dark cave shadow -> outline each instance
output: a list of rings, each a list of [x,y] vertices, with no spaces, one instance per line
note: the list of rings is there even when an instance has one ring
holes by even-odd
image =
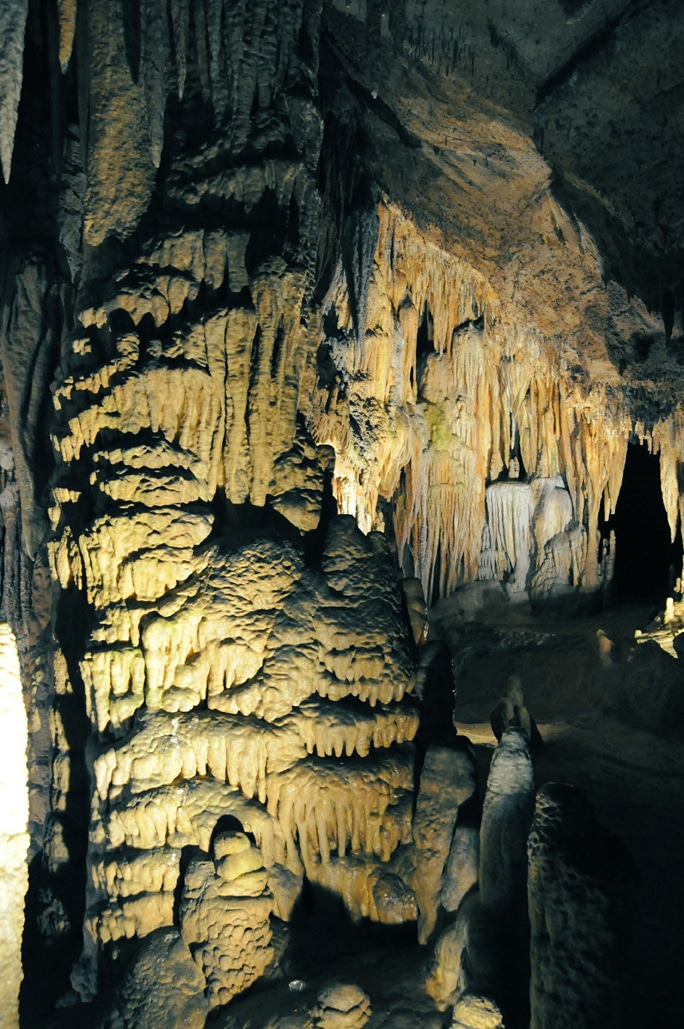
[[[358,959],[362,953],[372,950],[385,950],[389,953],[418,947],[416,924],[409,922],[398,925],[385,925],[366,919],[356,923],[349,915],[340,896],[327,888],[312,883],[305,877],[301,893],[288,924],[288,941],[281,962],[281,968],[288,979],[306,981],[310,978],[330,977],[332,964],[348,958]]]

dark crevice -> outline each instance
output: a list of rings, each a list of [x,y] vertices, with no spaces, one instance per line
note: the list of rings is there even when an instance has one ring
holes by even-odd
[[[623,479],[614,515],[601,525],[601,536],[608,537],[613,530],[616,536],[615,567],[611,593],[612,601],[647,601],[660,604],[672,593],[674,582],[681,569],[682,555],[681,533],[672,541],[661,492],[659,455],[650,453],[645,444],[629,443]]]

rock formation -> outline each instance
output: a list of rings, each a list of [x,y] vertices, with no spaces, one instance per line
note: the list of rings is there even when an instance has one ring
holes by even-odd
[[[0,888],[0,1026],[4,1029],[12,1029],[18,1022],[20,985],[23,977],[21,953],[21,944],[24,922],[24,900],[28,883],[27,853],[28,849],[28,796],[25,755],[27,739],[26,717],[22,701],[20,672],[15,638],[8,624],[0,624],[0,720],[7,735],[0,759],[0,855],[2,876]]]
[[[587,1026],[622,1026],[629,1018],[627,985],[631,972],[624,934],[633,913],[634,875],[630,861],[618,843],[597,825],[586,799],[571,787],[551,783],[539,790],[529,842],[529,905],[531,929],[531,1029],[553,1029],[577,1024],[578,1020]]]
[[[529,749],[508,718],[492,768],[480,835],[478,900],[472,898],[475,846],[463,810],[477,790],[469,752],[454,743],[452,666],[439,670],[440,690],[429,689],[428,607],[461,589],[464,608],[596,602],[610,583],[619,541],[611,528],[630,446],[643,445],[655,460],[671,543],[684,515],[684,395],[681,370],[684,209],[677,169],[682,122],[680,53],[684,19],[677,3],[444,3],[434,0],[0,0],[0,546],[0,617],[19,648],[0,705],[28,714],[27,762],[7,775],[19,791],[4,807],[18,815],[0,845],[13,884],[3,1005],[16,1023],[21,904],[30,863],[25,946],[25,1027],[74,1002],[112,1028],[163,1024],[163,1014],[193,1026],[249,988],[277,961],[272,925],[293,920],[305,885],[339,897],[351,921],[417,926],[421,943],[470,902],[473,953],[477,926],[524,897],[525,818],[532,795]],[[373,998],[342,986],[321,1000],[315,1016],[322,1028],[365,1023]],[[499,1023],[473,971],[453,1024]],[[681,544],[670,562],[681,587]],[[40,996],[35,988],[44,965],[52,974]]]

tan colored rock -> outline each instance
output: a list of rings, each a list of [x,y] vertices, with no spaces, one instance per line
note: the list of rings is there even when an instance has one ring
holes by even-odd
[[[90,245],[97,246],[111,233],[123,237],[134,229],[148,205],[154,183],[154,166],[150,151],[151,144],[147,122],[144,90],[141,82],[134,82],[126,57],[121,10],[114,5],[89,4],[89,27],[88,70],[91,97],[88,184],[86,202],[85,235]]]
[[[425,987],[441,1011],[456,1003],[459,997],[466,993],[498,998],[510,991],[511,967],[516,967],[515,977],[520,969],[522,993],[526,991],[525,958],[516,950],[506,952],[510,942],[510,933],[517,927],[517,923],[506,922],[484,907],[478,891],[472,891],[461,903],[455,919],[437,938]],[[524,934],[520,946],[524,948]]]
[[[249,838],[245,833],[237,831],[227,831],[218,833],[213,842],[213,850],[215,861],[228,856],[237,856],[241,854],[249,853],[253,849]]]
[[[372,889],[372,895],[375,908],[377,921],[383,924],[398,925],[414,921],[418,918],[418,907],[415,893],[397,873],[381,871],[374,883]]]
[[[426,943],[434,929],[443,886],[443,876],[450,849],[459,806],[471,796],[475,788],[474,768],[471,756],[466,751],[433,745],[428,748],[421,773],[413,826],[413,836],[416,846],[416,864],[413,882],[419,909],[418,932],[420,942]]]
[[[427,640],[428,621],[427,607],[423,593],[422,583],[416,578],[407,578],[402,580],[402,587],[404,591],[414,639],[416,645],[422,645]]]
[[[139,943],[115,992],[113,1001],[106,1015],[98,1025],[98,1029],[114,1026],[118,1029],[125,1029],[129,1026],[145,1026],[149,1029],[166,1029],[170,1026],[183,1025],[191,1029],[203,1029],[209,1008],[204,995],[205,980],[176,928],[160,929]]]
[[[454,1009],[452,1023],[452,1029],[504,1029],[504,1022],[500,1011],[497,1005],[493,1000],[473,994],[468,994],[460,998]]]
[[[405,805],[410,802],[412,783],[412,749],[405,747],[396,749],[386,757],[335,764],[303,762],[299,767],[273,777],[273,788],[269,795],[269,811],[286,835],[286,853],[299,852],[308,876],[317,878],[319,862],[323,869],[329,864],[333,853],[342,858],[346,853],[374,855],[387,862],[399,843],[406,842],[410,835],[410,823]]]
[[[461,967],[468,940],[468,923],[466,913],[462,911],[453,923],[444,930],[436,940],[425,985],[427,991],[441,1012],[454,1004],[463,987]]]
[[[360,987],[355,984],[345,983],[334,983],[323,988],[318,995],[318,1005],[311,1013],[315,1025],[321,1029],[360,1029],[369,1019],[371,1015],[371,1004],[370,999]]]
[[[23,700],[18,656],[14,635],[7,623],[0,623],[0,720],[6,734],[0,755],[0,916],[0,1028],[13,1029],[19,1024],[19,992],[23,977],[21,946],[24,924],[24,900],[28,887],[28,871],[27,858],[29,842],[28,829],[29,804],[28,797],[28,771],[26,763],[27,723]]]
[[[267,888],[273,896],[273,914],[284,923],[290,922],[296,905],[301,895],[303,882],[303,870],[297,873],[277,863],[269,867],[268,871]]]
[[[227,883],[263,869],[262,857],[259,849],[251,845],[243,849],[227,852],[221,847],[217,848],[215,842],[214,855],[217,872]],[[249,844],[248,838],[245,838]]]
[[[4,4],[0,10],[0,27],[5,44],[0,62],[0,157],[4,181],[8,183],[10,179],[16,124],[22,87],[23,73],[24,39],[28,9],[28,0],[20,0],[16,3]]]
[[[510,676],[507,682],[505,694],[497,704],[490,717],[490,721],[493,733],[499,742],[504,731],[513,728],[520,728],[531,743],[532,741],[532,721],[524,702],[522,690],[522,684],[518,676]]]
[[[453,836],[448,858],[443,875],[441,898],[441,904],[448,913],[457,911],[462,900],[479,881],[479,830],[472,826],[457,824]]]
[[[180,911],[182,934],[207,982],[207,996],[211,1007],[222,1005],[254,983],[265,971],[273,957],[269,919],[273,906],[272,897],[267,894],[244,897],[234,896],[231,882],[227,882],[217,874],[214,862],[199,859],[190,863],[185,876]]]

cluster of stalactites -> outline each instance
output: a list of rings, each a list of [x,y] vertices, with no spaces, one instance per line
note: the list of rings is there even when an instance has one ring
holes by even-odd
[[[587,529],[586,561],[575,584],[591,591],[600,585],[599,519],[614,512],[620,489],[629,439],[635,433],[661,454],[662,493],[673,537],[681,508],[677,474],[684,459],[679,411],[648,428],[636,424],[626,402],[599,381],[587,386],[574,379],[559,354],[533,330],[511,321],[480,274],[431,243],[390,202],[379,202],[377,244],[366,296],[353,301],[364,306],[366,330],[362,344],[354,337],[355,317],[346,278],[339,274],[328,301],[338,325],[334,338],[324,339],[336,372],[314,420],[318,439],[333,444],[337,457],[334,487],[340,511],[353,514],[365,532],[382,524],[378,498],[391,501],[400,557],[421,579],[427,596],[446,595],[459,585],[476,579],[486,519],[485,489],[492,483],[522,474],[529,479],[561,477],[572,500],[574,524]]]
[[[203,100],[211,105],[217,125],[229,118],[232,151],[241,151],[252,128],[254,110],[268,110],[274,96],[296,81],[305,88],[314,75],[300,58],[300,37],[316,29],[302,0],[282,4],[267,0],[251,3],[216,0],[143,0],[126,11],[126,5],[88,0],[59,0],[47,15],[57,23],[48,43],[57,50],[49,55],[50,68],[57,77],[75,61],[78,85],[81,153],[88,176],[85,231],[88,243],[98,246],[109,232],[122,236],[134,228],[149,202],[163,149],[166,100],[173,91],[182,99],[192,67]],[[0,0],[0,36],[4,43],[0,60],[0,160],[5,181],[9,183],[22,87],[28,0]],[[286,106],[296,120],[302,103],[293,99]],[[51,89],[58,96],[60,83],[53,81]]]

